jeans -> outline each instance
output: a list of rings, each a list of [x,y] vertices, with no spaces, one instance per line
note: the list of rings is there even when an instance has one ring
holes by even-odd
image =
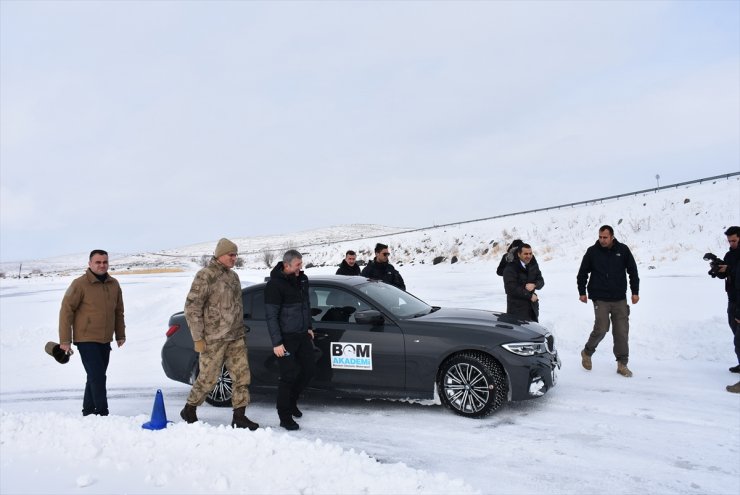
[[[95,414],[100,415],[108,415],[108,408],[106,384],[106,373],[109,362],[109,358],[111,349],[110,344],[105,344],[94,342],[79,342],[76,343],[82,362],[87,374],[87,379],[84,393],[83,404],[83,415]]]

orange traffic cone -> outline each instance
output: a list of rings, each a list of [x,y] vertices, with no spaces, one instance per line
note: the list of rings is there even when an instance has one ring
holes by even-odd
[[[162,391],[157,390],[153,407],[150,421],[142,425],[142,428],[152,430],[160,430],[166,428],[168,423],[172,423],[167,421]]]

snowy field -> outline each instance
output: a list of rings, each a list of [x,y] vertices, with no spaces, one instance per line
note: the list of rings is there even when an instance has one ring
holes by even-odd
[[[724,294],[721,283],[708,277],[704,261],[691,259],[667,269],[642,270],[641,302],[632,308],[630,366],[636,375],[628,380],[616,374],[609,335],[595,355],[593,372],[580,368],[579,353],[592,324],[592,308],[577,301],[574,264],[542,264],[546,283],[541,293],[542,323],[555,332],[563,364],[557,387],[539,400],[510,404],[483,420],[462,419],[437,404],[306,398],[300,431],[290,434],[279,428],[272,396],[256,395],[247,415],[264,426],[255,432],[229,429],[230,411],[204,405],[199,411],[200,425],[180,423],[178,414],[190,387],[167,380],[161,369],[159,356],[169,314],[181,309],[193,273],[120,276],[126,304],[128,344],[112,352],[109,373],[110,417],[80,417],[84,373],[77,355],[66,365],[59,365],[43,352],[43,343],[55,337],[59,303],[71,277],[3,280],[0,286],[0,366],[2,437],[0,456],[1,493],[616,493],[740,493],[740,396],[727,393],[723,387],[740,379],[726,370],[734,361],[730,331],[724,319]],[[431,303],[458,307],[505,308],[505,297],[493,263],[406,267],[403,274],[411,291]],[[144,431],[157,388],[163,389],[168,416],[175,423],[163,431]],[[242,281],[258,282],[265,276],[265,270],[241,270]],[[330,272],[325,268],[308,271],[309,275]]]
[[[379,238],[386,241],[410,291],[434,305],[505,310],[502,280],[494,274],[502,246],[515,235],[531,242],[546,280],[541,296],[541,323],[553,331],[563,364],[557,386],[541,399],[507,405],[481,421],[461,418],[435,403],[305,398],[300,431],[289,433],[279,428],[272,395],[255,394],[246,414],[263,427],[254,432],[229,429],[231,411],[205,405],[197,411],[202,423],[186,426],[178,417],[190,387],[166,379],[159,360],[169,315],[181,309],[196,268],[194,260],[216,243],[176,249],[184,261],[184,272],[150,275],[127,274],[112,255],[112,267],[122,286],[126,308],[127,344],[112,351],[108,382],[111,417],[80,417],[85,372],[76,354],[68,365],[59,365],[43,352],[45,342],[56,339],[61,297],[72,279],[85,269],[85,255],[42,263],[44,276],[0,280],[0,494],[216,493],[363,494],[399,493],[492,494],[569,493],[740,494],[740,396],[724,391],[740,377],[727,371],[735,362],[722,282],[709,278],[702,254],[708,250],[722,256],[728,247],[721,232],[740,221],[740,212],[727,206],[740,203],[740,182],[738,178],[584,206]],[[636,255],[641,278],[640,303],[631,308],[630,365],[635,377],[627,379],[617,375],[609,334],[594,356],[594,370],[581,369],[579,353],[593,324],[593,308],[578,301],[575,278],[582,254],[595,241],[600,224],[610,222]],[[308,249],[303,261],[321,266],[307,270],[308,276],[333,272],[345,249],[369,249],[376,239]],[[328,232],[302,233],[254,242],[239,240],[240,252],[272,246],[278,252],[286,243],[305,244],[337,235]],[[161,431],[142,430],[140,425],[149,420],[156,389],[162,389],[171,426]],[[257,255],[249,255],[240,274],[243,283],[260,282],[268,274]],[[134,258],[155,267],[158,257],[144,254]],[[433,267],[432,256],[446,256],[448,260]]]

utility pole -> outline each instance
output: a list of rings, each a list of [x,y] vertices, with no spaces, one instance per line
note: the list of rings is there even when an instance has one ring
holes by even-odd
[[[21,278],[22,262],[21,262],[19,266],[19,273],[18,277],[19,279]]]

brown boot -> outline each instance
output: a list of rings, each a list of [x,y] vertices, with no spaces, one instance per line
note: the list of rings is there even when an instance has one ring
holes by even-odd
[[[629,369],[626,364],[619,362],[618,361],[617,373],[625,377],[631,377],[634,375],[633,374]]]
[[[234,409],[232,423],[232,427],[237,428],[248,428],[251,432],[259,428],[259,424],[255,423],[245,416],[245,412],[246,406]]]
[[[584,349],[581,351],[582,365],[586,370],[591,370],[592,368],[592,363],[591,356],[587,355]]]
[[[734,393],[740,393],[740,381],[739,381],[733,385],[730,385],[726,386],[726,390],[729,392]]]
[[[191,405],[186,403],[185,407],[181,410],[180,415],[183,420],[190,424],[197,422],[198,420],[196,413],[196,406]]]

